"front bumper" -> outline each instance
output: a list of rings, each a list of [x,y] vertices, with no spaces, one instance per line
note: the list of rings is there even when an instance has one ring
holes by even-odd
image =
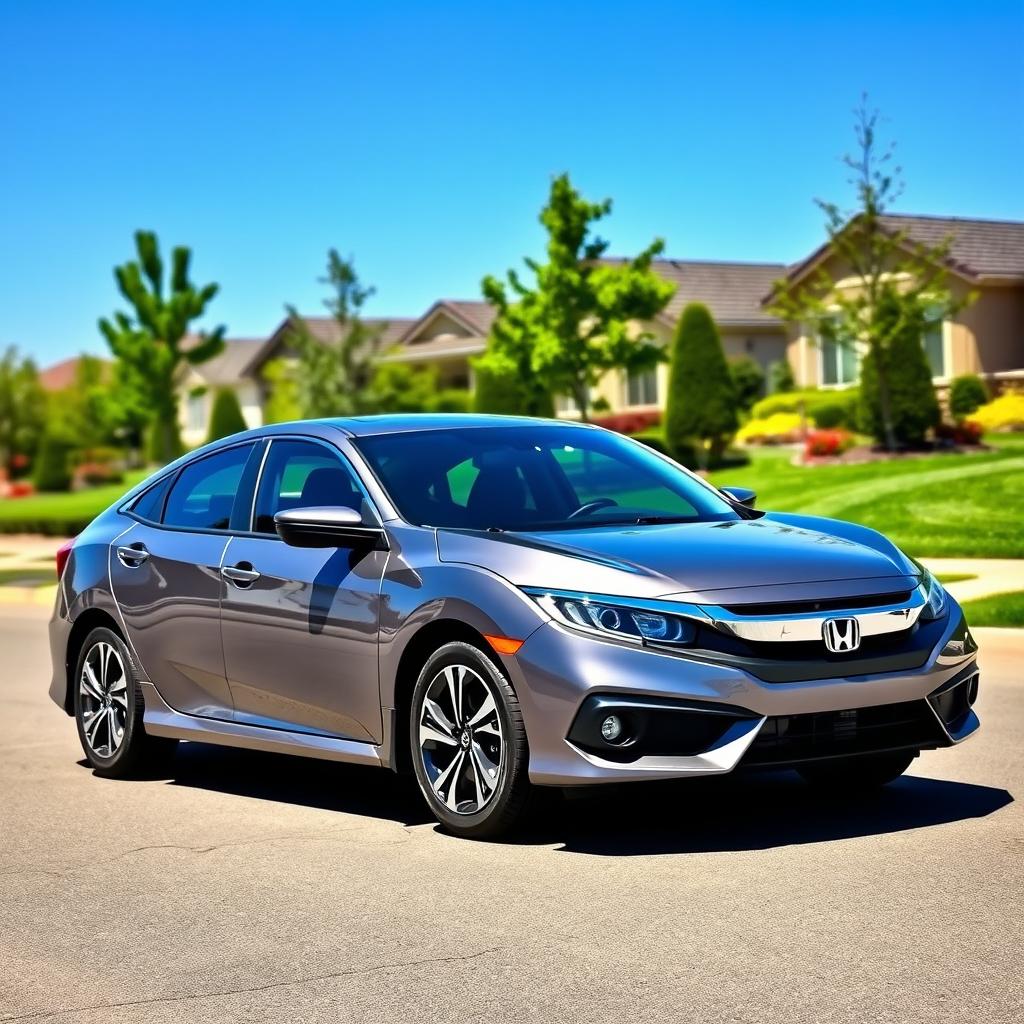
[[[584,636],[551,621],[536,631],[507,664],[518,693],[530,746],[529,778],[537,784],[560,786],[726,773],[739,766],[791,765],[817,759],[899,749],[922,749],[954,745],[971,735],[980,725],[971,707],[977,692],[976,648],[957,605],[951,599],[947,619],[934,630],[937,641],[917,668],[792,681],[766,681],[736,662],[626,645]],[[600,738],[599,721],[617,707],[626,723],[627,746],[609,744]]]

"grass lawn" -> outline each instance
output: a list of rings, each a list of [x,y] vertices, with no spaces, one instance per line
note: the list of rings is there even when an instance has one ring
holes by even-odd
[[[34,495],[22,498],[0,500],[0,533],[39,533],[54,536],[68,536],[79,532],[99,513],[112,504],[136,483],[149,475],[150,470],[139,470],[127,473],[123,483],[68,493]]]
[[[0,586],[23,586],[28,587],[49,584],[53,584],[57,582],[55,567],[51,565],[43,568],[36,568],[6,569],[0,570]]]
[[[970,626],[991,626],[1024,628],[1024,591],[1016,591],[963,603],[962,607]]]
[[[936,577],[941,584],[948,584],[957,583],[977,579],[977,575],[968,573],[947,573],[945,574],[938,574]]]
[[[940,557],[1024,557],[1024,531],[1020,520],[1024,505],[1024,437],[1009,435],[992,440],[998,450],[981,454],[940,454],[857,465],[793,466],[791,449],[755,449],[749,466],[712,473],[715,485],[734,484],[757,490],[757,508],[847,519],[883,531],[910,555]]]

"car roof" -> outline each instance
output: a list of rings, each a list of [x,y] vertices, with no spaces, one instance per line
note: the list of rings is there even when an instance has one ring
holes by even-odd
[[[310,421],[300,421],[290,424],[276,424],[274,428],[298,427],[301,422],[332,426],[354,437],[427,430],[438,430],[488,427],[541,426],[565,426],[580,425],[569,421],[518,416],[506,416],[479,414],[412,413],[408,414],[388,414],[332,418]]]

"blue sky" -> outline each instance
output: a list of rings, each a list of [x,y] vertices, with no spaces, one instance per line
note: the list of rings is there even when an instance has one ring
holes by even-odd
[[[838,158],[851,144],[850,112],[863,89],[884,112],[908,181],[902,211],[1024,219],[1024,61],[1024,4],[862,3],[857,5],[733,3],[378,3],[41,4],[8,0],[0,5],[0,233],[4,254],[0,285],[0,345],[16,344],[45,364],[81,350],[104,350],[94,322],[118,305],[110,268],[130,255],[134,228],[154,228],[164,242],[191,245],[196,279],[222,284],[207,323],[226,323],[232,336],[264,336],[280,318],[285,301],[318,312],[325,252],[330,245],[355,256],[362,277],[379,288],[371,313],[415,316],[437,297],[477,297],[482,274],[502,271],[542,245],[536,217],[551,175],[566,169],[586,195],[616,202],[603,230],[615,253],[630,253],[660,235],[673,257],[790,261],[801,257],[823,237],[814,195],[844,200],[849,193]]]

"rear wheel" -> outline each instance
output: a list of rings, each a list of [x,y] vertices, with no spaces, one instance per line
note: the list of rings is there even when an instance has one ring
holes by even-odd
[[[98,627],[88,635],[79,654],[74,679],[74,708],[80,741],[90,766],[100,774],[115,777],[128,777],[142,770],[153,767],[172,754],[177,744],[177,740],[148,736],[143,727],[144,704],[138,673],[130,652],[123,640],[110,628]]]
[[[417,782],[433,814],[451,832],[466,837],[493,838],[512,828],[524,809],[530,789],[527,773],[528,751],[524,725],[515,692],[501,671],[477,648],[461,641],[445,644],[428,659],[414,688],[410,718],[410,743]]]
[[[904,773],[917,755],[919,751],[898,751],[869,755],[834,759],[802,765],[797,770],[807,782],[817,788],[849,793],[869,791],[893,781]]]

